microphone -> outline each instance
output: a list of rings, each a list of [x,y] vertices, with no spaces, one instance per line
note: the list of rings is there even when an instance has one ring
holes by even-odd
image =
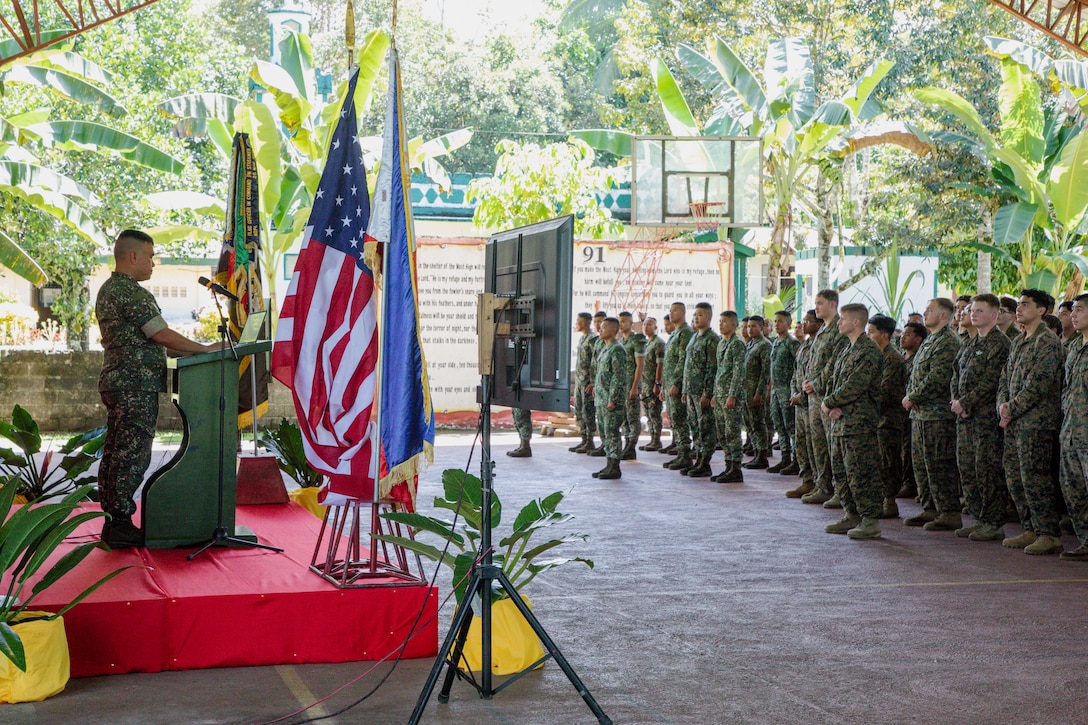
[[[198,278],[198,283],[214,293],[227,297],[227,298],[236,302],[240,301],[238,297],[221,285],[212,281],[206,277],[202,276]]]

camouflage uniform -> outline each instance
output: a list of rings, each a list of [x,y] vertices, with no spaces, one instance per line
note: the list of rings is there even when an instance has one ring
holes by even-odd
[[[1008,403],[1011,421],[1005,429],[1003,465],[1010,495],[1016,507],[1022,526],[1038,535],[1060,536],[1059,520],[1054,495],[1052,473],[1053,444],[1061,413],[1062,367],[1061,345],[1056,335],[1044,324],[1040,325],[1030,337],[1021,336],[1013,343],[999,383],[997,406]]]
[[[1065,384],[1062,397],[1063,421],[1059,439],[1061,446],[1061,488],[1076,534],[1082,544],[1088,543],[1088,347],[1078,335],[1070,346],[1065,365]]]
[[[912,427],[912,456],[919,496],[924,509],[953,514],[961,510],[959,480],[955,457],[956,416],[950,409],[950,384],[954,360],[961,346],[957,335],[947,325],[936,332],[929,334],[921,344],[914,357],[906,395],[915,405],[910,412]]]
[[[620,429],[626,417],[626,409],[625,405],[630,384],[626,369],[626,355],[623,347],[617,340],[610,343],[602,342],[597,359],[594,387],[595,403],[599,430],[606,456],[610,459],[619,459],[621,451]],[[610,402],[615,407],[611,410],[607,409]]]
[[[977,335],[962,347],[955,360],[951,382],[951,397],[958,400],[968,417],[957,417],[957,462],[967,512],[979,522],[999,528],[1004,524],[1007,505],[1007,496],[1001,465],[1003,447],[996,402],[999,382],[1009,354],[1010,341],[999,329],[995,328],[985,336]]]
[[[692,335],[687,347],[683,378],[683,390],[687,402],[691,433],[693,451],[696,455],[711,456],[715,450],[717,441],[714,423],[714,413],[710,406],[703,408],[700,401],[701,397],[712,398],[716,369],[716,349],[719,336],[708,328]]]
[[[691,441],[686,403],[684,399],[683,380],[687,346],[695,331],[685,322],[676,328],[670,335],[666,345],[663,364],[663,388],[666,394],[667,409],[674,442],[677,446],[676,453],[681,458],[691,457]],[[680,392],[674,396],[670,394],[671,387],[676,387]]]
[[[578,345],[575,372],[575,412],[580,431],[584,435],[591,436],[596,433],[596,414],[593,396],[586,393],[585,388],[594,383],[594,369],[593,360],[598,339],[597,335],[587,331],[582,337]]]
[[[531,411],[520,408],[512,408],[511,411],[514,427],[518,434],[520,440],[527,441],[531,439],[532,433],[532,424]]]
[[[916,488],[916,479],[914,471],[912,448],[912,426],[909,417],[902,438],[902,451],[901,455],[902,465],[902,479],[901,484],[912,490]],[[906,382],[910,380],[913,368],[913,363],[917,353],[917,349],[914,355],[909,357],[903,352],[903,360]]]
[[[771,387],[769,407],[774,429],[778,431],[780,449],[783,456],[792,455],[794,448],[793,440],[795,435],[794,415],[790,403],[791,392],[790,388],[796,364],[796,356],[800,343],[788,333],[783,337],[778,337],[772,343],[770,353],[770,381]]]
[[[107,411],[107,430],[98,477],[102,509],[117,519],[129,518],[136,510],[134,496],[150,463],[158,409],[158,395],[166,390],[166,349],[149,338],[168,327],[154,298],[131,277],[115,271],[99,291],[95,309],[101,332],[104,358],[98,385],[99,394]]]
[[[770,371],[770,358],[771,344],[764,336],[749,342],[746,347],[745,374],[745,400],[744,419],[749,438],[758,456],[770,451],[770,436],[765,415],[769,405],[768,394]],[[754,407],[753,400],[756,394],[762,395],[762,404],[758,407]]]
[[[906,391],[907,373],[901,354],[889,344],[883,351],[883,367],[880,381],[879,408],[879,416],[877,427],[881,467],[885,498],[894,500],[898,491],[902,484],[902,458],[903,438],[905,431],[909,430],[909,420],[906,411],[901,404]]]
[[[633,332],[621,341],[625,353],[627,377],[630,385],[634,380],[637,370],[638,358],[644,356],[647,339],[645,335]],[[636,391],[636,397],[630,398],[629,391],[625,401],[625,422],[623,428],[623,434],[629,440],[635,440],[641,435],[640,400]]]
[[[830,453],[830,419],[820,410],[821,403],[828,391],[828,381],[832,373],[835,360],[849,344],[849,340],[837,330],[838,314],[832,320],[826,321],[814,338],[810,352],[804,379],[810,381],[813,385],[815,393],[808,396],[810,441],[813,457],[814,480],[819,490],[829,496],[834,492],[833,475]]]
[[[665,350],[665,342],[656,335],[652,338],[648,339],[644,347],[643,358],[643,370],[640,385],[640,395],[647,418],[647,423],[650,434],[655,440],[660,437],[662,430],[662,409],[663,403],[658,395],[659,389],[656,385],[657,381],[657,365],[663,362]]]
[[[726,462],[740,463],[742,459],[741,428],[745,405],[744,384],[745,362],[745,346],[739,335],[735,334],[728,339],[721,337],[717,345],[716,356],[716,368],[713,391],[714,404],[713,408],[718,442],[721,445]],[[726,408],[727,397],[736,397],[736,406],[731,410]]]
[[[884,484],[880,473],[872,469],[880,453],[879,444],[871,433],[878,426],[880,385],[884,357],[877,344],[863,333],[851,346],[847,337],[848,346],[836,360],[826,386],[828,390],[822,401],[829,409],[840,408],[843,416],[831,422],[832,452],[831,458],[837,494],[847,515],[878,519],[883,511]]]
[[[801,387],[811,350],[813,337],[808,337],[798,348],[794,373],[791,383],[791,395],[799,398],[801,404],[794,406],[795,426],[795,437],[794,456],[800,470],[799,474],[804,484],[814,484],[815,480],[809,416],[808,397]]]

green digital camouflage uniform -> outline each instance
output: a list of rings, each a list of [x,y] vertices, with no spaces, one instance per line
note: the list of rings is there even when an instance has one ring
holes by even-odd
[[[835,315],[833,319],[825,322],[813,340],[804,380],[810,381],[814,387],[815,393],[808,396],[809,416],[810,445],[813,455],[814,480],[819,490],[828,496],[834,493],[833,474],[830,455],[830,421],[819,407],[828,390],[828,380],[831,375],[835,361],[850,342],[837,328],[839,316]]]
[[[647,339],[643,333],[631,333],[621,341],[626,357],[625,362],[628,382],[633,383],[637,370],[638,357],[643,356]],[[640,398],[636,390],[636,396],[632,399],[629,394],[625,400],[625,420],[623,428],[623,435],[629,440],[637,439],[641,435],[640,406]]]
[[[924,508],[942,513],[957,513],[961,511],[959,478],[955,455],[956,415],[950,410],[950,386],[954,361],[961,347],[958,336],[946,325],[938,331],[927,336],[915,354],[906,395],[915,405],[910,412],[912,430],[912,455],[918,493]]]
[[[804,484],[815,484],[815,476],[809,419],[808,397],[801,387],[811,350],[813,339],[810,335],[798,348],[794,373],[791,382],[791,395],[799,399],[799,404],[793,407],[795,419],[795,437],[794,456],[799,468],[799,474]]]
[[[711,457],[716,447],[717,438],[714,423],[714,413],[710,406],[702,407],[700,397],[712,398],[716,369],[716,352],[719,336],[708,328],[694,334],[688,344],[684,366],[683,389],[688,408],[688,417],[692,438],[692,450],[696,455]]]
[[[1060,536],[1059,517],[1056,507],[1052,474],[1053,446],[1055,436],[1060,427],[1062,378],[1063,372],[1062,348],[1057,336],[1042,322],[1030,337],[1022,336],[1013,342],[999,385],[997,407],[1008,402],[1011,421],[1005,429],[1003,465],[1010,496],[1015,504],[1022,527],[1039,535]]]
[[[722,448],[726,463],[732,462],[739,464],[742,460],[742,450],[741,429],[745,405],[744,384],[745,362],[746,357],[745,346],[739,335],[735,334],[728,339],[721,337],[717,345],[716,354],[716,368],[713,391],[713,408],[718,442]],[[735,397],[737,405],[731,410],[726,408],[728,397]]]
[[[902,438],[902,483],[912,489],[916,487],[916,479],[914,471],[912,448],[912,424],[908,417],[907,423]],[[908,384],[912,373],[915,355],[908,357],[904,350],[902,354],[906,380]]]
[[[768,394],[770,374],[770,358],[771,344],[764,336],[746,343],[745,378],[744,384],[745,396],[744,422],[748,433],[748,438],[755,450],[757,456],[770,451],[770,438],[765,413],[769,405]],[[762,396],[762,403],[757,408],[753,403],[754,396],[758,394]]]
[[[894,499],[902,483],[902,456],[903,438],[905,431],[909,430],[909,421],[907,413],[902,404],[907,382],[907,372],[901,355],[890,343],[883,351],[883,365],[880,383],[880,392],[878,400],[879,414],[877,429],[881,467],[881,477],[883,481],[885,498]]]
[[[597,359],[594,394],[599,431],[607,458],[619,460],[622,447],[620,431],[626,416],[626,399],[630,384],[627,374],[626,354],[622,345],[617,340],[607,344],[603,340]],[[607,409],[610,402],[615,407],[611,410]]]
[[[880,453],[878,440],[871,434],[878,424],[880,387],[884,356],[877,344],[864,333],[851,345],[846,337],[848,345],[834,363],[832,372],[826,386],[828,391],[822,401],[829,409],[840,408],[843,416],[831,422],[832,450],[831,456],[836,492],[847,515],[878,519],[883,510],[884,482],[879,472],[873,470],[873,462],[878,460]]]
[[[968,418],[957,417],[957,444],[956,455],[966,511],[979,522],[999,528],[1004,524],[1007,505],[1007,495],[1001,463],[1003,446],[996,403],[999,383],[1009,354],[1011,344],[1006,336],[996,327],[985,336],[977,335],[962,347],[955,360],[951,385],[951,398],[958,399]]]
[[[512,408],[511,412],[514,426],[521,441],[527,441],[531,439],[532,433],[532,422],[531,411],[519,408]]]
[[[686,403],[684,397],[683,380],[687,346],[694,334],[693,330],[686,322],[673,329],[666,344],[663,367],[663,379],[662,386],[666,394],[666,404],[677,455],[682,458],[691,456],[691,436]],[[674,386],[680,392],[674,396],[670,392]]]
[[[791,392],[790,387],[796,365],[796,354],[801,344],[788,332],[784,337],[776,337],[771,346],[770,355],[770,383],[771,387],[769,407],[774,429],[778,432],[780,449],[783,456],[792,455],[795,447],[795,421],[790,402]]]
[[[593,396],[586,393],[586,388],[594,383],[594,370],[593,361],[596,344],[599,338],[591,332],[587,331],[582,337],[578,345],[575,372],[575,412],[580,431],[584,435],[593,436],[596,432],[596,414]]]
[[[116,518],[128,518],[137,510],[133,497],[151,461],[151,452],[158,410],[158,395],[166,390],[166,349],[149,338],[168,327],[153,296],[125,273],[114,272],[101,288],[97,297],[95,310],[101,332],[104,355],[98,390],[107,411],[107,430],[98,477],[102,509]]]
[[[1063,419],[1060,435],[1061,451],[1060,480],[1064,498],[1076,533],[1082,545],[1088,542],[1088,345],[1078,335],[1069,349],[1065,365],[1065,382],[1062,399]]]
[[[658,364],[663,362],[665,350],[665,342],[656,335],[652,338],[648,339],[643,349],[643,369],[640,384],[640,396],[647,418],[647,423],[650,434],[656,439],[660,437],[662,430],[662,411],[663,403],[659,395],[660,388],[656,387]]]

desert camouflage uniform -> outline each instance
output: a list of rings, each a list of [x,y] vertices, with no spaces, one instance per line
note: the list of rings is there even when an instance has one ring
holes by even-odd
[[[627,375],[624,347],[617,341],[602,342],[597,359],[594,387],[594,394],[598,426],[606,456],[610,459],[619,459],[622,447],[621,443],[620,430],[626,416],[626,409],[625,405],[631,381]],[[608,409],[609,403],[613,404],[613,410]]]
[[[585,435],[594,435],[596,431],[596,414],[593,396],[586,393],[585,388],[593,384],[594,380],[594,370],[593,361],[596,345],[599,338],[588,330],[579,342],[577,350],[577,357],[575,371],[575,412],[580,431]]]
[[[744,385],[745,363],[745,346],[739,335],[735,334],[728,339],[721,337],[717,345],[716,354],[716,368],[713,391],[715,424],[717,432],[717,439],[722,448],[725,461],[739,463],[742,459],[741,427],[745,404]],[[731,410],[726,408],[727,397],[736,397],[736,406]]]
[[[744,418],[749,440],[755,449],[756,455],[770,451],[770,436],[766,420],[766,410],[769,405],[768,394],[770,371],[770,358],[771,344],[764,336],[746,343],[745,377],[745,397]],[[753,399],[756,394],[762,395],[762,404],[758,407],[754,406]]]
[[[959,477],[955,459],[956,417],[950,408],[950,385],[954,360],[961,347],[958,336],[947,325],[936,332],[929,334],[921,344],[914,357],[906,395],[914,404],[910,414],[912,429],[912,456],[919,496],[924,508],[942,513],[957,513],[961,511]]]
[[[780,449],[783,456],[792,455],[794,450],[795,424],[793,411],[790,405],[791,392],[790,388],[796,364],[796,356],[800,343],[788,332],[785,337],[776,337],[771,346],[770,357],[770,381],[771,389],[769,402],[769,411],[772,418],[773,427],[778,433]]]
[[[647,340],[645,334],[633,332],[621,341],[626,357],[625,363],[629,384],[633,383],[637,370],[638,358],[644,356],[645,347]],[[636,389],[636,396],[632,399],[629,394],[625,400],[625,420],[623,428],[623,435],[629,440],[636,439],[641,435],[640,406],[640,399]]]
[[[905,431],[909,430],[909,421],[907,413],[901,404],[906,391],[907,371],[900,353],[890,343],[883,351],[883,365],[880,383],[879,406],[879,416],[877,427],[881,467],[881,476],[883,481],[885,498],[894,499],[903,482],[902,459],[903,438]]]
[[[670,335],[666,345],[663,363],[663,377],[662,386],[667,397],[666,404],[677,455],[681,457],[688,457],[691,453],[691,442],[690,429],[684,393],[683,380],[687,346],[695,332],[686,322],[677,327]],[[671,387],[675,387],[680,391],[676,396],[670,395]]]
[[[1061,488],[1076,533],[1081,543],[1088,543],[1088,347],[1078,335],[1070,346],[1065,365],[1065,382],[1062,399],[1062,406],[1064,415],[1060,434],[1061,452]]]
[[[821,403],[828,390],[828,383],[836,359],[849,344],[849,340],[836,328],[840,316],[836,315],[833,319],[825,323],[814,337],[808,360],[804,379],[812,382],[815,393],[808,396],[810,444],[813,455],[813,476],[818,489],[826,495],[831,495],[834,491],[833,475],[830,453],[830,420],[821,410]]]
[[[647,418],[647,425],[651,436],[658,438],[662,431],[662,401],[658,395],[660,389],[655,386],[657,379],[657,365],[663,361],[665,350],[665,343],[660,337],[656,336],[648,339],[644,347],[642,377],[640,383],[640,395]]]
[[[799,404],[794,406],[796,443],[794,449],[794,453],[802,481],[807,484],[815,484],[815,476],[812,447],[810,439],[811,433],[809,418],[808,396],[801,387],[811,350],[813,339],[810,335],[798,348],[794,373],[791,383],[791,393],[793,397],[799,398]]]
[[[683,389],[688,408],[688,418],[692,435],[693,452],[697,455],[711,456],[715,450],[717,441],[714,420],[714,413],[710,406],[702,408],[700,397],[712,398],[716,369],[716,349],[719,336],[708,328],[694,334],[688,344],[684,368]]]

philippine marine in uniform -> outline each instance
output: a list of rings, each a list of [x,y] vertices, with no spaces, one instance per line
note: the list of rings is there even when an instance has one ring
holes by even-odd
[[[795,464],[802,481],[798,487],[788,490],[785,495],[790,498],[799,498],[810,493],[816,489],[814,455],[812,451],[808,396],[802,388],[815,336],[823,323],[816,315],[814,308],[806,313],[802,324],[806,340],[801,343],[797,353],[794,373],[791,384],[791,403],[794,407],[795,415]]]
[[[1071,314],[1074,333],[1065,364],[1065,379],[1062,401],[1064,415],[1060,434],[1061,454],[1060,480],[1063,493],[1079,544],[1076,549],[1062,553],[1061,559],[1076,561],[1088,561],[1088,293],[1075,298]]]
[[[636,458],[636,448],[641,431],[639,386],[646,338],[644,334],[632,331],[632,313],[625,311],[619,314],[620,328],[620,341],[624,348],[626,359],[626,369],[630,387],[625,405],[625,420],[623,428],[625,444],[621,452],[621,460],[632,460]]]
[[[818,292],[816,300],[817,317],[825,322],[814,338],[802,388],[808,394],[810,445],[813,455],[814,478],[817,488],[801,497],[803,502],[813,504],[833,503],[834,494],[833,475],[830,457],[830,421],[821,409],[822,401],[827,393],[827,384],[833,370],[834,362],[849,343],[838,330],[838,292],[828,289]]]
[[[777,431],[781,454],[781,459],[779,463],[769,468],[767,472],[778,473],[792,465],[795,446],[795,419],[791,401],[791,384],[796,364],[796,354],[801,344],[790,334],[791,315],[784,311],[777,311],[774,318],[776,337],[772,344],[770,354],[770,410],[774,427]]]
[[[719,327],[721,335],[716,352],[716,368],[712,402],[718,439],[725,459],[725,470],[711,479],[716,482],[725,483],[743,483],[741,428],[743,419],[745,358],[744,344],[736,333],[738,321],[735,311],[721,312]]]
[[[673,443],[676,447],[676,456],[664,463],[663,468],[675,470],[691,466],[691,444],[687,408],[684,397],[683,381],[687,347],[694,334],[693,330],[686,322],[686,306],[678,301],[670,307],[670,319],[675,328],[666,345],[663,369],[663,386],[665,390],[667,410],[673,435]]]
[[[601,347],[597,359],[594,391],[599,430],[607,462],[606,467],[591,475],[600,479],[615,479],[620,478],[621,428],[626,416],[626,400],[630,385],[627,375],[626,352],[616,339],[620,325],[616,318],[606,318],[601,327]]]
[[[647,424],[651,437],[650,443],[644,446],[639,446],[640,450],[657,451],[661,449],[662,419],[662,401],[660,395],[662,382],[665,342],[657,335],[656,318],[650,317],[644,321],[644,333],[646,337],[642,355],[642,372],[640,384],[640,396],[647,418]]]
[[[688,408],[688,417],[692,434],[695,460],[685,467],[679,469],[682,475],[705,477],[712,475],[709,462],[717,444],[713,411],[711,405],[716,366],[716,352],[718,337],[710,327],[712,308],[709,303],[699,302],[696,307],[693,320],[695,329],[687,348],[684,369],[684,392]]]
[[[586,391],[593,385],[593,354],[598,337],[592,332],[592,315],[587,312],[580,312],[575,328],[582,336],[578,343],[575,373],[575,412],[582,439],[581,443],[569,449],[577,453],[587,453],[595,448],[594,438],[596,431],[596,414],[593,396]]]
[[[741,465],[745,468],[758,469],[767,468],[771,450],[770,433],[768,429],[766,416],[767,396],[770,379],[770,355],[771,345],[763,335],[763,317],[754,316],[749,319],[749,341],[746,347],[745,400],[745,426],[754,451],[752,460]]]

